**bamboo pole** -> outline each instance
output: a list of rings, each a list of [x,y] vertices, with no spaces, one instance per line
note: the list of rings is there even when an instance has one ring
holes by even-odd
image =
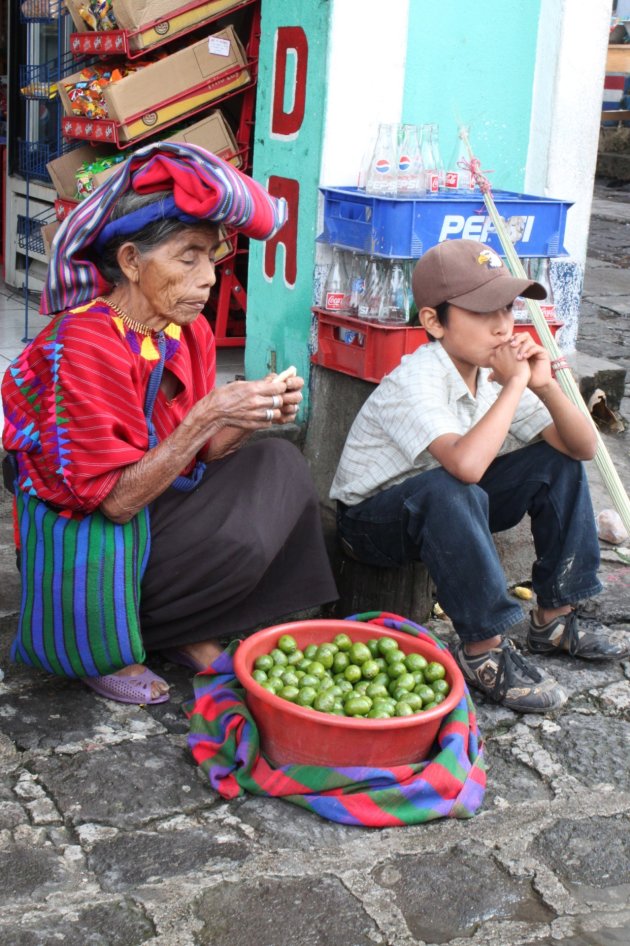
[[[601,436],[585,403],[571,370],[557,344],[538,302],[527,297],[526,304],[542,345],[546,348],[551,357],[553,370],[560,386],[569,399],[588,417],[595,430],[597,441],[595,462],[614,505],[622,520],[626,529],[630,532],[630,500]],[[469,168],[481,190],[486,208],[502,246],[507,261],[512,274],[520,278],[528,278],[523,265],[506,231],[505,226],[494,201],[489,183],[482,173],[479,160],[474,157],[466,131],[460,129],[459,133],[467,148],[470,162]]]

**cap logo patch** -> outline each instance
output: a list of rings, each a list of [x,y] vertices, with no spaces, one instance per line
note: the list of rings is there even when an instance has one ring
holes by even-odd
[[[492,250],[488,248],[482,251],[477,258],[477,263],[480,265],[485,265],[487,268],[492,269],[501,268],[503,265],[501,258]]]

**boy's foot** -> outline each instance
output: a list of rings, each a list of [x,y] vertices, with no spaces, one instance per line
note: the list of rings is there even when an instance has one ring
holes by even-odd
[[[524,659],[509,639],[504,639],[499,646],[477,656],[470,656],[465,653],[463,644],[459,643],[455,648],[454,655],[467,683],[479,690],[492,700],[518,712],[529,713],[543,713],[560,708],[567,700],[567,695],[555,680]]]
[[[528,648],[532,653],[541,654],[565,653],[588,660],[620,659],[630,654],[630,638],[617,634],[601,623],[579,617],[576,611],[572,610],[568,614],[559,616],[544,625],[538,625],[535,620],[535,612],[531,611],[527,643]]]

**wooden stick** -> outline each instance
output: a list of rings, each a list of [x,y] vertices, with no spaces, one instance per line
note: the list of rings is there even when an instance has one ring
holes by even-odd
[[[551,355],[552,365],[559,384],[567,396],[589,418],[595,430],[597,441],[595,460],[605,485],[626,529],[630,532],[630,500],[601,436],[586,405],[568,364],[558,346],[538,302],[528,297],[525,301],[541,343]],[[503,220],[497,210],[488,181],[481,172],[479,161],[474,157],[467,133],[460,131],[460,135],[465,143],[469,154],[471,172],[480,188],[489,215],[502,246],[507,261],[512,274],[521,278],[528,278],[512,242],[507,234]]]

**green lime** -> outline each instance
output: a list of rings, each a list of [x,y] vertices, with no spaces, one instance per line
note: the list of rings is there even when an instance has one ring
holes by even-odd
[[[284,652],[277,648],[275,648],[269,653],[276,665],[286,665],[288,661],[287,660],[287,656]]]
[[[435,707],[439,705],[437,701],[435,700],[434,700],[423,705],[422,710],[424,711],[435,708]]]
[[[286,670],[286,666],[282,665],[278,665],[274,664],[268,672],[268,678],[281,678]]]
[[[340,651],[334,655],[333,661],[332,668],[335,673],[343,672],[350,663],[350,659],[347,653]]]
[[[297,665],[298,669],[308,672],[309,667],[311,662],[311,659],[303,657]]]
[[[372,680],[378,675],[379,671],[378,665],[377,665],[375,660],[371,659],[364,662],[361,666],[361,670],[363,678],[367,680]]]
[[[425,705],[430,702],[433,702],[435,698],[435,693],[431,687],[425,684],[419,686],[415,688],[413,692],[417,694],[422,701],[423,705]]]
[[[424,673],[420,670],[416,671],[413,671],[412,674],[414,678],[416,685],[422,685],[426,682],[424,677]]]
[[[294,686],[298,686],[299,682],[299,678],[293,670],[286,670],[282,676],[282,682],[286,685]]]
[[[434,661],[428,664],[424,671],[425,680],[429,683],[431,683],[437,680],[445,677],[445,668],[441,663]]]
[[[318,688],[319,684],[320,678],[312,674],[307,673],[302,677],[300,679],[300,687],[314,687]]]
[[[391,715],[387,708],[380,706],[373,705],[367,715],[368,718],[382,719],[386,719],[391,718]]]
[[[379,697],[387,698],[389,693],[385,684],[381,683],[376,683],[373,681],[371,681],[365,692],[369,697],[373,699]]]
[[[360,666],[353,663],[348,666],[344,672],[344,677],[353,684],[357,682],[362,678],[361,670]]]
[[[298,666],[304,659],[304,654],[300,649],[296,649],[295,651],[287,655],[287,660],[288,664],[294,666]]]
[[[252,673],[252,677],[256,682],[261,683],[265,682],[268,679],[267,674],[264,670],[258,669],[254,669]]]
[[[348,653],[351,661],[354,664],[360,665],[371,659],[371,653],[367,645],[361,642],[354,642],[352,645]]]
[[[295,701],[298,705],[305,706],[312,706],[313,703],[317,695],[317,691],[314,687],[308,686],[301,688]]]
[[[366,643],[367,647],[368,647],[373,658],[379,656],[378,639],[369,639]]]
[[[414,652],[406,655],[405,662],[407,669],[411,672],[424,670],[428,664],[427,660],[423,655]]]
[[[282,689],[284,685],[280,677],[275,677],[273,678],[269,678],[267,682],[262,685],[267,689],[276,694]]]
[[[404,702],[406,702],[411,707],[414,712],[418,711],[422,709],[423,704],[422,700],[419,695],[413,692],[408,692],[404,698]]]
[[[259,670],[268,671],[273,667],[274,663],[273,659],[270,654],[263,654],[256,658],[254,662],[254,667]]]
[[[400,717],[409,716],[413,714],[413,710],[409,703],[405,701],[399,701],[396,703],[395,716]]]
[[[316,660],[312,660],[308,669],[307,673],[313,676],[316,676],[320,678],[324,676],[326,672],[326,669],[321,662]]]
[[[378,648],[381,655],[385,656],[388,651],[394,650],[398,650],[398,643],[393,639],[387,636],[383,636],[378,639]]]
[[[348,696],[343,704],[346,715],[355,717],[366,715],[372,707],[372,700],[366,696]]]
[[[387,673],[390,679],[395,679],[404,674],[408,674],[404,662],[395,662],[389,664],[388,668]]]
[[[436,694],[440,694],[446,697],[450,691],[450,686],[448,682],[444,679],[440,678],[440,679],[435,680],[431,683],[431,687]]]
[[[384,658],[388,666],[393,663],[397,663],[404,662],[405,655],[402,651],[397,648],[386,651]]]
[[[353,687],[355,694],[359,694],[361,695],[365,694],[370,684],[370,681],[362,679],[354,684],[354,687]]]
[[[352,645],[352,641],[348,634],[343,633],[339,633],[334,637],[333,643],[337,646],[339,650],[344,652],[349,651]]]
[[[396,678],[396,682],[398,686],[409,691],[413,690],[414,686],[416,685],[414,678],[412,674],[408,672],[403,672]]]
[[[284,634],[278,639],[277,646],[278,649],[287,655],[293,653],[297,650],[297,642],[293,636],[289,634]]]
[[[333,667],[334,656],[335,656],[333,652],[324,646],[320,646],[317,651],[315,659],[318,662],[322,664],[325,669],[329,669]]]
[[[382,683],[387,686],[390,681],[388,674],[382,671],[371,681],[374,683]]]
[[[266,680],[261,683],[261,686],[265,689],[274,694],[277,692],[272,680]]]
[[[441,693],[436,693],[435,698],[433,702],[436,704],[440,704],[442,702],[446,699],[446,695]]]
[[[353,684],[348,680],[344,677],[337,683],[337,685],[341,691],[342,696],[343,695],[353,691]]]
[[[300,691],[298,687],[289,685],[285,685],[278,691],[277,695],[281,698],[291,702],[295,702],[296,701]]]
[[[404,688],[394,685],[391,690],[391,695],[395,702],[405,701],[410,691]]]
[[[308,644],[304,649],[304,656],[309,660],[313,660],[318,648],[316,644]]]
[[[319,680],[319,691],[329,690],[335,686],[334,680],[327,673]]]
[[[321,712],[328,713],[332,712],[336,702],[335,695],[325,690],[317,693],[313,703],[313,708]]]

